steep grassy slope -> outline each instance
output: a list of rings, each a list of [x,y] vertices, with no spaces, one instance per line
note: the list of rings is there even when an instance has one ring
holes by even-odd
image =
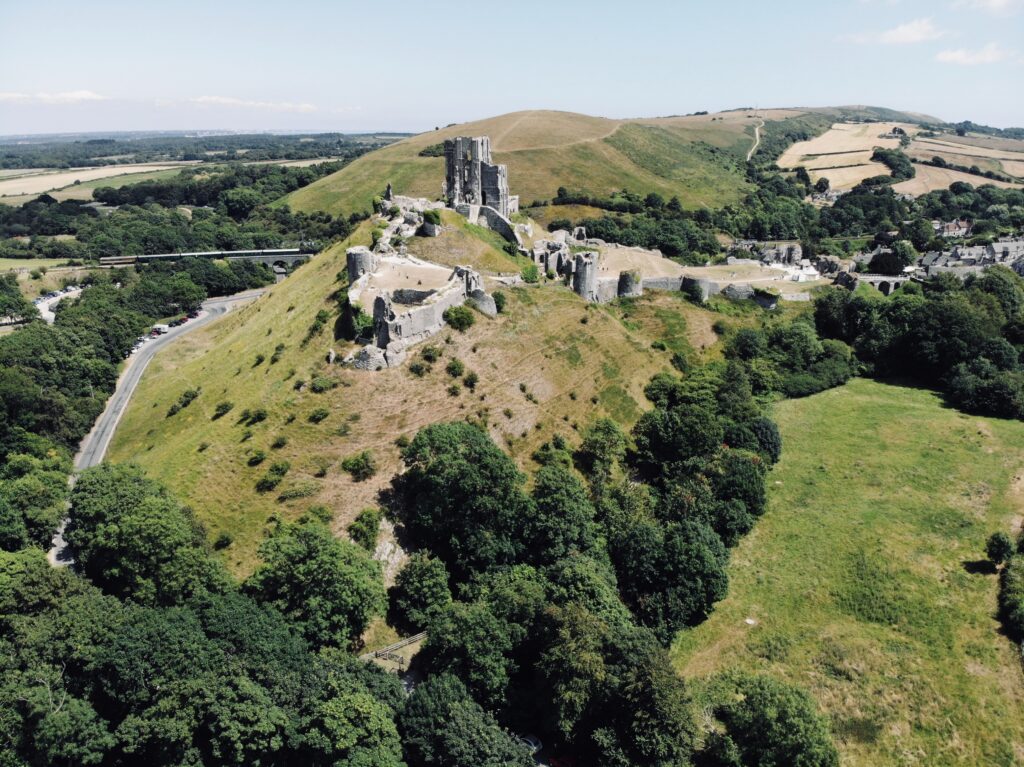
[[[154,358],[116,434],[109,459],[137,461],[194,507],[213,537],[226,532],[235,541],[224,552],[227,563],[240,573],[249,572],[271,516],[295,517],[314,503],[329,505],[340,533],[359,510],[374,503],[400,465],[396,439],[434,421],[468,418],[485,421],[492,435],[525,466],[532,452],[555,433],[569,434],[603,413],[629,424],[647,404],[641,390],[655,372],[668,368],[672,351],[651,350],[652,340],[661,339],[674,351],[687,350],[691,329],[681,311],[706,314],[671,295],[652,295],[625,308],[588,306],[567,288],[551,285],[508,290],[507,312],[492,321],[481,316],[466,334],[447,332],[435,339],[444,355],[423,378],[416,378],[406,366],[376,373],[353,371],[325,363],[330,347],[343,354],[348,345],[332,339],[331,322],[304,347],[302,343],[319,310],[336,311],[345,247],[345,243],[319,255],[258,301],[185,338]],[[448,245],[450,261],[513,271],[517,264],[465,227],[454,230]],[[356,483],[338,467],[342,458],[371,449],[379,467],[375,478]],[[462,386],[454,394],[444,365],[455,356],[480,377],[474,392]],[[254,486],[273,461],[289,460],[291,471],[273,492],[258,494]],[[186,388],[201,387],[201,395],[180,413],[167,418],[167,410]],[[267,419],[250,427],[237,423],[243,410],[267,409]],[[696,346],[709,343],[709,320],[692,323]],[[317,395],[308,384],[320,375],[338,387]],[[232,412],[214,421],[215,406],[227,400],[235,404]],[[268,453],[260,467],[246,464],[255,449]],[[325,420],[311,424],[310,415],[320,407],[329,411]],[[444,238],[414,242],[412,249],[433,247]],[[365,243],[367,227],[362,227],[353,240]],[[275,450],[270,444],[281,435],[288,442]],[[304,495],[290,500],[279,500],[280,493]]]
[[[717,671],[737,668],[769,673],[807,687],[830,716],[846,764],[1013,765],[1024,763],[1024,680],[1018,651],[999,632],[996,611],[997,578],[976,566],[990,532],[1020,527],[1024,508],[1024,424],[964,415],[944,407],[934,393],[856,379],[846,386],[808,398],[780,403],[774,410],[784,438],[784,455],[770,477],[770,509],[732,554],[729,594],[706,623],[679,637],[672,652],[682,674],[700,678]]]
[[[351,211],[369,208],[370,201],[390,181],[399,193],[433,198],[439,196],[444,173],[443,157],[419,157],[419,151],[456,135],[489,135],[496,160],[509,165],[510,185],[525,206],[536,199],[550,199],[561,185],[601,195],[623,188],[677,195],[690,206],[723,204],[738,199],[745,188],[745,179],[734,163],[752,146],[755,117],[735,112],[713,123],[708,116],[621,121],[563,112],[533,111],[519,112],[421,134],[362,157],[344,169],[284,198],[293,210]]]

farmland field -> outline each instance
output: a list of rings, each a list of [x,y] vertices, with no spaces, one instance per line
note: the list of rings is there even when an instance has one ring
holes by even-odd
[[[989,184],[1002,188],[1012,188],[1020,186],[946,168],[940,168],[919,164],[915,164],[916,173],[914,178],[894,184],[893,188],[896,192],[910,194],[916,196],[935,190],[946,189],[954,182],[962,182],[977,186]]]
[[[147,173],[183,168],[194,163],[156,163],[158,164],[112,165],[99,167],[40,172],[16,177],[0,178],[0,202],[12,202],[2,198],[19,197],[30,195],[38,195],[48,191],[61,189],[73,185],[76,180],[85,183],[102,179],[107,179],[128,174]]]
[[[970,137],[944,136],[937,138],[918,138],[919,127],[909,123],[837,123],[821,136],[789,146],[777,163],[782,168],[805,167],[814,182],[823,177],[828,178],[833,189],[848,190],[867,178],[891,173],[885,165],[870,160],[874,147],[899,148],[899,139],[879,137],[892,126],[902,127],[912,138],[911,145],[903,151],[916,160],[930,160],[937,155],[948,163],[967,167],[977,166],[983,171],[1003,172],[1020,178],[1024,159],[1024,142],[1001,140],[994,144],[974,140]],[[1002,187],[1014,185],[954,170],[937,168],[916,164],[916,177],[894,185],[895,191],[917,196],[938,189],[945,189],[954,182],[961,181],[974,185],[991,184]]]
[[[803,399],[780,402],[774,409],[784,440],[783,458],[769,477],[769,510],[731,556],[729,594],[705,623],[678,636],[672,655],[681,674],[699,680],[724,669],[743,669],[770,674],[807,688],[830,719],[845,765],[1018,765],[1024,762],[1024,681],[1018,649],[1001,633],[995,619],[997,578],[978,564],[990,532],[1018,530],[1024,515],[1024,423],[969,416],[945,407],[933,392],[856,379],[845,386]]]

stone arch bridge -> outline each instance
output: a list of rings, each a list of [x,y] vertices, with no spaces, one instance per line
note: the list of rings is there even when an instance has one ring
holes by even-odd
[[[904,275],[858,274],[856,275],[858,283],[863,282],[871,285],[887,296],[905,284],[911,281],[911,277]]]

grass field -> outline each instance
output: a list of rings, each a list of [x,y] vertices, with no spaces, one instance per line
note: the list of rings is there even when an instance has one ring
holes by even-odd
[[[536,199],[552,199],[560,185],[602,196],[620,188],[678,196],[688,206],[717,205],[737,201],[748,188],[743,173],[734,166],[734,159],[741,159],[753,141],[747,129],[757,121],[744,113],[729,113],[714,123],[709,116],[626,121],[614,120],[564,112],[532,111],[515,113],[450,127],[415,136],[361,157],[343,169],[283,198],[294,210],[344,212],[369,209],[372,196],[381,194],[389,180],[398,193],[431,198],[439,197],[444,173],[444,157],[419,157],[420,150],[457,135],[490,135],[495,161],[509,165],[510,190],[519,196],[524,207]]]
[[[1019,765],[1024,763],[1024,679],[1019,652],[1000,632],[995,618],[997,579],[977,566],[989,533],[1018,529],[1024,516],[1024,425],[1020,423],[968,416],[943,406],[935,393],[857,379],[844,386],[806,399],[781,402],[774,409],[784,440],[783,458],[771,474],[769,510],[732,555],[729,595],[702,626],[678,636],[672,653],[679,672],[698,680],[725,669],[746,669],[773,675],[807,688],[830,717],[845,765]]]
[[[0,272],[15,270],[22,270],[26,269],[31,270],[43,267],[47,269],[67,263],[65,259],[22,259],[0,258]]]
[[[407,365],[374,373],[347,370],[324,362],[331,347],[343,356],[351,346],[332,338],[330,325],[303,348],[302,341],[318,310],[336,308],[346,242],[318,256],[256,302],[180,340],[153,359],[113,439],[109,460],[135,460],[192,506],[214,536],[227,531],[235,542],[224,551],[225,560],[236,573],[250,572],[270,518],[294,518],[315,502],[328,505],[334,512],[334,529],[340,534],[359,510],[373,504],[401,465],[394,441],[436,421],[469,418],[485,422],[492,436],[524,467],[537,447],[557,433],[569,435],[606,413],[629,425],[647,406],[642,390],[653,374],[670,367],[671,352],[718,343],[710,326],[716,317],[671,295],[652,293],[624,308],[590,306],[565,287],[550,285],[506,289],[508,310],[493,321],[480,315],[467,333],[443,332],[433,343],[443,348],[443,357],[423,379],[411,375]],[[484,239],[466,237],[474,230],[452,226],[446,248],[452,263],[487,264],[502,272],[518,265]],[[379,467],[376,477],[356,484],[338,467],[341,459],[365,449],[372,450]],[[288,459],[292,467],[278,491],[260,495],[253,487],[271,462]],[[453,381],[443,368],[455,356],[480,377],[474,392],[462,387],[454,397],[448,390]],[[165,417],[169,407],[186,388],[201,387],[201,395],[177,416]],[[237,424],[241,411],[266,408],[267,419],[250,427]],[[333,381],[338,387],[317,395],[307,384],[318,375]],[[214,408],[224,400],[236,405],[229,415],[213,421]],[[246,465],[254,448],[269,454],[261,467]],[[320,423],[309,423],[310,412],[323,406],[330,415]],[[415,240],[409,250],[434,247],[442,238]],[[309,493],[295,500],[278,501],[280,491]],[[363,225],[351,242],[367,243],[369,226]],[[269,445],[277,435],[287,438],[287,445],[274,450]],[[664,340],[669,350],[652,350],[653,340]],[[276,363],[269,362],[278,344],[284,345]],[[300,391],[294,388],[298,378],[307,383]]]

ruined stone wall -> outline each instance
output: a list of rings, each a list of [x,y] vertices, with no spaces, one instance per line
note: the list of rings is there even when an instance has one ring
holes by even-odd
[[[357,246],[348,249],[346,252],[346,258],[347,270],[350,284],[354,284],[358,279],[364,275],[372,273],[377,267],[379,263],[379,255],[373,252],[368,248],[364,246]]]
[[[479,217],[484,219],[488,227],[499,234],[507,241],[516,243],[519,247],[523,246],[521,237],[514,226],[509,219],[504,216],[497,210],[486,205],[480,207],[479,212]]]
[[[632,269],[621,271],[618,278],[617,293],[618,297],[636,297],[641,295],[643,291],[641,276],[639,269]]]
[[[683,281],[683,277],[652,277],[652,278],[642,278],[642,285],[643,289],[658,290],[665,290],[678,291],[682,289]]]
[[[509,194],[507,166],[492,162],[489,136],[479,137],[457,137],[445,141],[445,195],[449,205],[453,208],[463,204],[490,206],[505,218],[518,210],[518,197]]]

